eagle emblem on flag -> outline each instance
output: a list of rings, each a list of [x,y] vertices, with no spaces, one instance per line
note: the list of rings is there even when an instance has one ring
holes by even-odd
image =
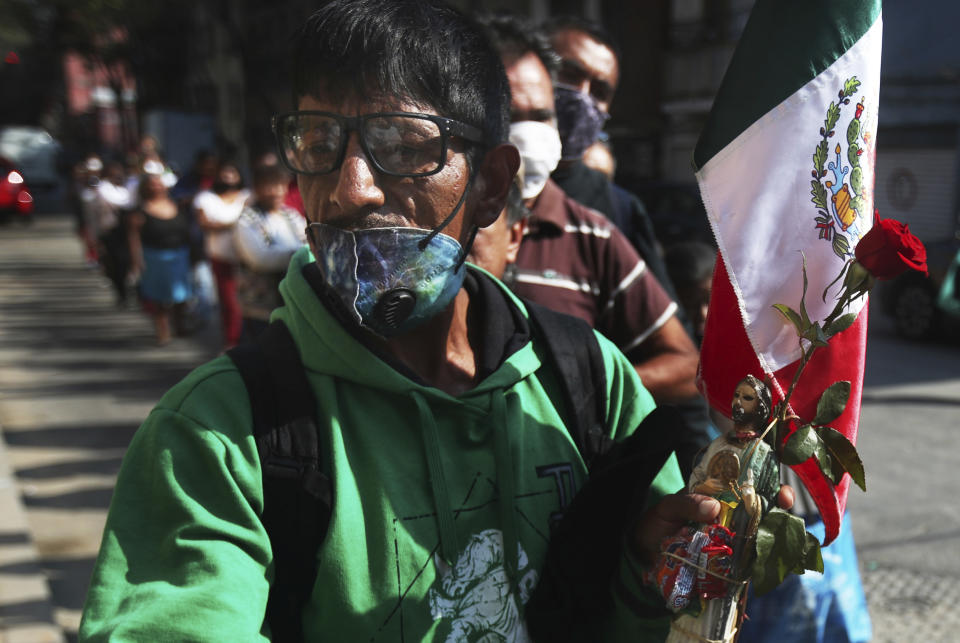
[[[812,203],[816,206],[817,214],[815,218],[819,239],[832,244],[833,252],[844,261],[853,256],[853,248],[869,226],[860,226],[870,221],[868,190],[870,189],[863,177],[872,177],[872,166],[875,149],[873,143],[873,124],[866,109],[866,98],[862,97],[855,105],[851,116],[849,106],[862,82],[855,75],[845,81],[837,94],[837,100],[830,102],[820,133],[821,138],[814,152],[811,187]],[[831,149],[842,116],[849,118],[845,134],[846,150],[838,139]]]

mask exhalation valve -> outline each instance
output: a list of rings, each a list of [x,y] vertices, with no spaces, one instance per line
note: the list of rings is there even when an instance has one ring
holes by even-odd
[[[416,302],[416,296],[411,290],[404,288],[396,288],[385,293],[380,297],[373,311],[374,317],[388,328],[394,329],[404,322],[414,310]]]

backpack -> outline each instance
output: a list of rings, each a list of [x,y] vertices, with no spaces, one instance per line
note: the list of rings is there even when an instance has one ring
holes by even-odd
[[[315,416],[315,401],[292,337],[282,321],[274,321],[252,342],[226,351],[240,372],[250,400],[254,434],[263,473],[264,512],[262,517],[274,555],[275,572],[268,599],[266,617],[276,641],[303,641],[302,612],[313,589],[317,570],[303,561],[313,560],[326,534],[332,510],[333,491],[330,478],[323,472]],[[548,364],[558,376],[563,400],[560,411],[568,430],[588,468],[613,445],[605,430],[607,399],[606,377],[601,349],[592,329],[583,320],[556,312],[531,302],[526,302],[534,336],[545,343]]]

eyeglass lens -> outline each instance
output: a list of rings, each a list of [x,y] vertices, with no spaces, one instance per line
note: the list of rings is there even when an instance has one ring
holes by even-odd
[[[363,119],[360,134],[374,163],[387,172],[409,175],[427,174],[437,170],[444,162],[444,137],[438,124],[428,119],[409,116],[371,116]],[[311,114],[290,114],[282,121],[280,130],[283,152],[288,163],[296,171],[310,173],[324,173],[336,169],[347,132],[339,120],[330,116]]]

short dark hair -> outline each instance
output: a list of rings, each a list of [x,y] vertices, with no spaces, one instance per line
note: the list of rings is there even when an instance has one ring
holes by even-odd
[[[286,184],[290,182],[290,174],[278,165],[275,164],[271,165],[258,165],[253,169],[252,183],[254,187],[263,185]]]
[[[246,183],[239,164],[231,159],[222,159],[219,164],[210,190],[216,194],[222,194],[227,191],[228,186],[223,183],[220,178],[220,174],[224,169],[229,168],[236,170],[239,176],[239,184],[233,187],[237,189],[242,189],[246,187]]]
[[[664,261],[670,278],[677,288],[694,286],[711,277],[716,261],[717,251],[707,244],[699,241],[684,241],[668,247],[664,253]]]
[[[502,57],[520,57],[530,52],[535,53],[549,72],[551,79],[555,80],[561,61],[551,45],[545,33],[530,22],[516,15],[502,12],[498,13],[482,13],[477,15],[477,20],[484,29],[492,43]]]
[[[569,30],[581,31],[587,34],[610,49],[619,63],[621,59],[621,50],[618,42],[611,32],[598,22],[590,19],[574,15],[559,15],[550,18],[542,24],[542,28],[549,38],[559,32]]]
[[[441,115],[481,128],[487,148],[506,142],[509,130],[509,87],[500,57],[474,21],[441,0],[334,0],[310,16],[294,38],[293,48],[293,97],[295,102],[304,96],[353,96],[361,98],[399,97],[428,105]]]

